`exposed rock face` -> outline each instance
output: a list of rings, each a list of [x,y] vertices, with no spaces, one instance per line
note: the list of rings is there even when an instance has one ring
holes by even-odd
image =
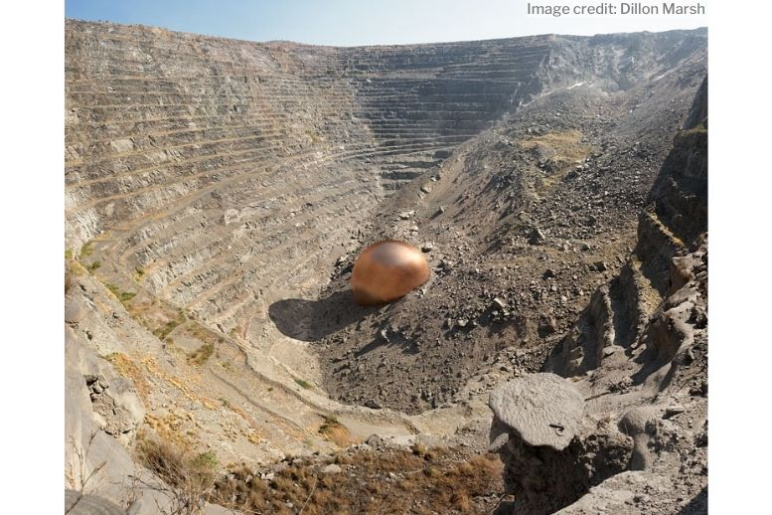
[[[687,126],[675,136],[673,149],[664,163],[650,195],[650,204],[640,217],[637,246],[618,275],[609,284],[596,291],[573,331],[554,349],[544,368],[572,378],[587,397],[581,421],[583,431],[578,431],[564,452],[574,453],[561,463],[553,449],[534,447],[521,437],[516,425],[494,422],[491,439],[501,438],[497,433],[508,432],[509,442],[499,450],[506,465],[507,482],[516,496],[516,505],[531,513],[547,513],[565,507],[584,495],[580,501],[559,513],[637,513],[647,509],[657,513],[702,512],[707,484],[706,446],[707,342],[707,102],[706,78],[696,97]],[[506,385],[492,394],[492,405],[497,414],[517,405],[500,404],[506,393]],[[544,408],[544,417],[550,417],[550,401],[536,394],[533,409]],[[608,479],[625,469],[631,472]],[[545,456],[561,464],[554,466]]]
[[[85,367],[83,379],[88,390],[95,416],[101,428],[108,434],[128,445],[132,443],[138,428],[145,416],[145,409],[137,394],[136,388],[130,380],[124,377],[118,376],[107,362],[95,359],[91,359],[81,366]]]
[[[646,343],[663,362],[670,361],[687,340],[691,340],[692,327],[704,328],[708,318],[704,312],[707,276],[707,119],[702,115],[707,97],[707,87],[704,81],[688,119],[699,125],[686,127],[676,135],[673,148],[665,162],[649,196],[650,205],[640,216],[636,249],[619,275],[612,281],[610,289],[602,288],[595,293],[588,309],[584,312],[575,332],[557,347],[546,368],[565,375],[586,372],[597,368],[602,360],[604,348],[615,345],[627,348]]]
[[[66,370],[65,395],[65,471],[66,487],[73,492],[66,494],[73,507],[72,513],[94,513],[98,507],[119,505],[128,497],[129,484],[126,478],[134,472],[135,466],[129,454],[116,438],[105,431],[105,426],[112,427],[119,425],[111,418],[106,419],[95,411],[84,375],[95,366],[98,359],[82,345],[72,331],[67,328],[65,348]],[[77,502],[81,494],[97,494],[102,499],[87,497]]]
[[[160,512],[171,513],[177,508],[172,490],[151,473],[135,463],[128,447],[144,414],[144,408],[131,381],[113,374],[112,369],[87,346],[70,327],[65,329],[65,512],[72,515],[111,515],[115,514],[154,515]],[[217,507],[205,505],[205,513],[229,513]]]

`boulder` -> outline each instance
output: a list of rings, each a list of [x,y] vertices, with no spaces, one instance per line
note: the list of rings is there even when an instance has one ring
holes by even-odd
[[[528,243],[532,245],[536,245],[540,244],[544,242],[546,238],[543,232],[537,227],[532,229],[529,235]]]
[[[497,389],[491,394],[490,405],[496,417],[515,431],[530,446],[549,446],[557,450],[566,448],[579,430],[583,413],[584,399],[581,393],[567,380],[554,374],[546,373],[526,375],[510,381]]]

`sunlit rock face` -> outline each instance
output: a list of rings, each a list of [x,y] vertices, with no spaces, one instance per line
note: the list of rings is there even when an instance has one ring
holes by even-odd
[[[376,243],[370,246],[357,258],[352,272],[351,285],[356,303],[363,305],[376,305],[383,304],[397,300],[427,281],[430,274],[428,264],[424,256],[419,250],[404,242],[389,240]]]

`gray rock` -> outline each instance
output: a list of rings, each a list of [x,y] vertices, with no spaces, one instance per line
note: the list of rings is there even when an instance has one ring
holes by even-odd
[[[69,515],[126,515],[127,511],[111,501],[95,495],[83,495],[79,492],[73,490],[65,489],[65,512]]]
[[[382,438],[376,434],[372,434],[366,439],[365,443],[369,446],[374,449],[380,449],[384,442]]]
[[[684,407],[678,404],[675,404],[667,407],[664,414],[664,418],[669,418],[682,413],[686,410]]]
[[[539,228],[535,227],[532,230],[529,236],[528,243],[532,245],[537,245],[543,243],[546,239],[544,234]]]
[[[526,443],[533,446],[548,446],[558,450],[566,448],[579,430],[584,406],[584,397],[568,380],[554,374],[545,373],[527,375],[513,380],[492,391],[489,404],[497,418],[517,432]]]
[[[82,320],[85,315],[86,311],[82,304],[79,300],[75,300],[71,298],[65,298],[65,322],[69,324],[76,324]]]
[[[537,329],[539,335],[542,337],[548,336],[555,333],[558,328],[557,322],[553,316],[547,315],[542,315],[539,321],[539,325]]]
[[[381,404],[376,401],[372,399],[369,399],[369,400],[365,402],[364,406],[373,409],[382,409],[382,408]]]
[[[651,502],[651,497],[645,494],[638,494],[634,496],[633,500],[636,504],[640,503],[645,504],[647,504]]]
[[[119,376],[111,378],[111,388],[103,388],[96,382],[93,388],[94,393],[100,394],[93,400],[95,412],[103,416],[107,423],[105,431],[123,441],[127,436],[131,439],[144,419],[145,409],[131,381]]]
[[[321,472],[325,474],[334,474],[341,473],[342,469],[339,465],[335,464],[329,464],[322,468]]]
[[[656,407],[650,406],[640,406],[638,407],[633,407],[624,414],[619,423],[619,429],[624,433],[632,437],[634,441],[634,445],[633,452],[629,466],[629,470],[645,470],[651,467],[654,457],[649,449],[650,437],[646,430],[655,427],[654,421],[658,418]]]

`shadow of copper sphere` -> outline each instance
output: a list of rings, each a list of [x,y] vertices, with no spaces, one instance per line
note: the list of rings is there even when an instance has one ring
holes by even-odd
[[[360,306],[354,302],[354,296],[351,290],[337,292],[325,298],[317,300],[289,299],[278,301],[270,305],[268,313],[271,319],[279,331],[283,334],[295,339],[310,342],[317,341],[352,324],[357,323],[367,315],[377,310],[377,308]]]
[[[356,303],[363,306],[373,306],[382,305],[399,299],[423,284],[429,279],[430,273],[428,262],[422,252],[414,247],[404,242],[393,240],[385,240],[369,246],[360,255],[354,263],[351,279],[351,286]]]

